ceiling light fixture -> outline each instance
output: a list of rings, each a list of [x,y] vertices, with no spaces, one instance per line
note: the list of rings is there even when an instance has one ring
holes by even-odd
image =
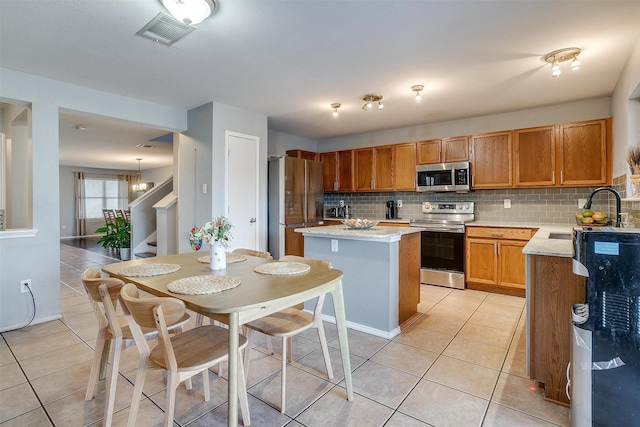
[[[147,183],[142,183],[141,180],[141,170],[140,163],[142,159],[141,158],[137,158],[138,164],[138,170],[136,183],[132,185],[132,188],[134,192],[143,192],[147,191]]]
[[[331,106],[332,109],[334,110],[332,114],[334,118],[339,116],[338,110],[341,106],[341,104],[339,103],[332,103]]]
[[[384,108],[384,104],[382,104],[381,100],[383,99],[383,95],[372,94],[368,94],[364,96],[363,95],[362,100],[365,102],[362,108],[365,112],[366,111],[371,108],[372,108],[374,102],[378,102],[378,109],[381,110]]]
[[[416,92],[415,99],[416,102],[419,103],[422,101],[422,97],[420,93],[424,88],[424,86],[422,85],[415,85],[411,87],[412,92],[413,91]]]
[[[215,11],[215,4],[213,0],[161,0],[162,3],[172,16],[178,20],[183,22],[188,25],[195,25],[200,23],[209,17]]]
[[[553,77],[557,77],[561,75],[560,63],[567,61],[572,60],[571,65],[571,69],[575,71],[576,70],[580,69],[581,64],[577,56],[581,53],[581,48],[572,47],[557,50],[549,53],[543,56],[542,59],[546,62],[552,64],[551,68]]]
[[[85,125],[79,124],[75,126],[76,129],[81,131],[85,131],[86,129]]]

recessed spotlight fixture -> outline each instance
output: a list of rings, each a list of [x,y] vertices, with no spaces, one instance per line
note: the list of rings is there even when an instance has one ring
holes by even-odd
[[[76,129],[81,131],[85,131],[86,129],[85,125],[79,124],[75,126]]]
[[[338,110],[341,106],[341,104],[339,103],[332,103],[331,106],[332,109],[334,110],[332,114],[334,118],[339,116]]]
[[[575,71],[581,68],[581,64],[577,56],[581,53],[581,48],[572,47],[570,48],[566,48],[553,51],[543,56],[542,59],[546,62],[551,64],[552,76],[557,77],[561,75],[560,63],[572,60],[571,65],[571,69]]]
[[[415,85],[411,87],[412,92],[413,91],[416,92],[415,99],[416,102],[419,103],[422,101],[422,97],[420,93],[424,88],[424,86],[422,85]]]
[[[378,102],[378,109],[381,110],[384,108],[384,104],[382,104],[381,100],[383,99],[383,95],[372,94],[368,94],[364,96],[363,95],[362,100],[365,102],[362,108],[365,112],[366,111],[371,108],[372,108],[374,102]]]

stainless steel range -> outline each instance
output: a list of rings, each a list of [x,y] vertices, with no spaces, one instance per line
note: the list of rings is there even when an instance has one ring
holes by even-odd
[[[423,218],[410,220],[410,225],[425,228],[421,233],[421,283],[450,287],[460,289],[465,289],[464,267],[465,263],[465,224],[474,220],[474,202],[445,202],[439,203],[423,202],[422,206]]]

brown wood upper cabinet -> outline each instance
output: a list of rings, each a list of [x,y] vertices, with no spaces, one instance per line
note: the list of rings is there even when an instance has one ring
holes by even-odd
[[[514,131],[515,158],[514,163],[515,176],[514,183],[515,187],[583,186],[588,185],[602,185],[608,183],[608,170],[610,163],[610,144],[608,144],[610,128],[610,119],[597,120],[526,129],[519,129]]]
[[[328,152],[320,154],[320,159],[323,163],[324,183],[323,187],[325,192],[346,192],[354,190],[353,158],[354,160],[353,150],[341,150],[343,151]]]
[[[393,180],[394,190],[415,191],[416,161],[416,143],[402,143],[393,146],[394,152]]]
[[[289,150],[285,152],[288,156],[302,159],[309,160],[318,161],[318,153],[297,149],[293,150]]]
[[[496,188],[511,187],[513,182],[512,177],[512,131],[494,132],[493,133],[476,135],[471,136],[470,141],[471,146],[470,150],[472,178],[472,188],[476,189],[487,188]]]
[[[599,120],[580,122],[558,125],[558,137],[557,160],[560,173],[559,183],[564,186],[599,185],[609,183],[611,156],[611,144],[606,143],[610,140],[611,124],[608,118]]]
[[[552,186],[556,184],[556,132],[554,126],[541,127],[526,129],[519,129],[514,131],[515,162],[514,161],[515,183],[515,187],[531,187]]]
[[[450,162],[467,161],[469,158],[469,151],[468,149],[469,137],[465,136],[451,138],[420,141],[417,144],[417,151],[418,155],[417,164],[428,164]]]
[[[393,190],[393,155],[394,151],[392,145],[388,145],[354,150],[355,154],[354,169],[356,172],[356,191],[362,191],[389,190]]]

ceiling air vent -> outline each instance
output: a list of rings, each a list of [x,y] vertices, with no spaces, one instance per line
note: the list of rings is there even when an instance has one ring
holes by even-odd
[[[175,19],[172,17],[161,12],[140,30],[136,34],[166,45],[171,45],[175,42],[194,30],[195,28]]]

